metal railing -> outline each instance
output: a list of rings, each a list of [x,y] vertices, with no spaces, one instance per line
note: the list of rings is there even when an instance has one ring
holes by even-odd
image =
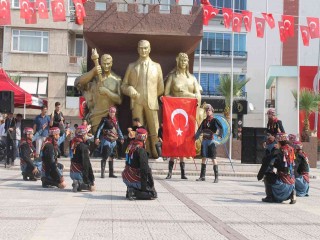
[[[211,91],[208,89],[203,89],[202,94],[203,95],[207,96],[211,97],[209,96],[220,97],[224,97],[220,92],[216,90],[212,91]],[[247,99],[247,92],[245,91],[241,91],[240,95],[233,98],[246,99]]]
[[[231,57],[232,53],[232,51],[216,50],[202,50],[201,53],[202,55],[211,56],[220,56]],[[234,57],[248,58],[247,57],[247,52],[245,51],[234,51]],[[195,52],[195,54],[200,54],[200,50],[197,49]]]

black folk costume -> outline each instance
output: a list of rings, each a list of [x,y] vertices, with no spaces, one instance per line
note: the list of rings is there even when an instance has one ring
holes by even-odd
[[[84,136],[87,134],[85,126],[79,126],[76,131],[76,135],[71,142],[71,148],[73,151],[73,155],[71,159],[70,176],[73,181],[73,192],[84,190],[88,190],[92,191],[93,189],[95,179],[92,167],[89,156],[89,145],[86,141]]]
[[[202,122],[195,135],[196,140],[197,140],[202,132],[203,136],[203,139],[201,145],[201,154],[202,158],[207,158],[216,159],[216,148],[215,144],[213,140],[214,138],[214,134],[216,134],[218,129],[219,130],[221,131],[222,127],[221,123],[212,115],[212,116],[207,116]],[[206,169],[206,163],[202,163],[201,165],[201,169],[200,178],[196,180],[198,181],[205,181]],[[218,165],[214,165],[213,168],[215,176],[215,178],[214,182],[218,184]],[[221,132],[218,133],[221,134]]]
[[[102,155],[101,166],[101,178],[104,178],[105,176],[106,161],[109,159],[108,161],[109,167],[109,177],[113,178],[117,178],[114,174],[113,159],[116,154],[117,141],[118,139],[122,140],[124,139],[116,117],[112,118],[109,116],[102,118],[98,127],[98,129],[95,136],[95,139],[100,139],[101,141],[101,151]],[[115,112],[116,111],[114,107],[109,108],[109,112]]]
[[[64,166],[60,163],[58,163],[59,149],[59,145],[63,140],[64,142],[65,134],[58,139],[58,140],[54,138],[55,133],[56,134],[60,134],[60,129],[56,127],[54,127],[49,129],[49,137],[47,137],[42,146],[41,154],[42,156],[42,175],[41,179],[42,183],[42,187],[46,188],[49,187],[54,187],[52,186],[60,187],[60,184],[64,182],[63,171]]]
[[[131,141],[126,151],[126,165],[124,170],[122,173],[123,182],[125,183],[128,189],[126,197],[130,200],[137,199],[151,200],[152,199],[157,198],[157,193],[154,186],[154,182],[151,169],[148,164],[148,156],[147,152],[145,148],[145,141],[147,137],[147,131],[141,128],[137,129],[136,136],[135,140]]]
[[[28,180],[33,181],[35,181],[41,177],[41,173],[42,163],[38,161],[34,161],[33,159],[34,159],[36,153],[36,149],[33,145],[33,139],[29,139],[27,136],[26,138],[22,138],[19,146],[20,160],[20,166],[23,178],[23,180],[28,181]],[[24,135],[33,134],[33,129],[31,128],[25,128],[24,131]],[[37,169],[37,173],[33,173],[35,169]]]
[[[310,183],[309,173],[310,169],[309,162],[307,154],[303,151],[302,150],[302,143],[298,141],[294,141],[293,144],[296,151],[296,155],[294,172],[295,176],[295,187],[297,196],[301,197],[308,196],[309,196],[309,181]]]
[[[276,139],[280,146],[278,147],[274,146],[271,150],[269,154],[266,154],[259,172],[257,177],[259,181],[264,177],[266,192],[267,197],[262,199],[262,201],[267,202],[275,202],[279,203],[287,200],[291,200],[290,204],[296,203],[295,194],[295,180],[293,174],[293,169],[294,161],[295,157],[293,148],[288,145],[286,141],[287,136],[283,133],[278,133]]]

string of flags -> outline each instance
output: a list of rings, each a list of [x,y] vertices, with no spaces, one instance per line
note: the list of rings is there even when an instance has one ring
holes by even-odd
[[[244,26],[247,32],[251,32],[252,21],[253,19],[253,15],[251,11],[244,10],[240,12],[242,13],[235,12],[230,8],[222,8],[223,21],[225,28],[229,29],[232,25],[232,32],[241,32],[242,23],[244,23]],[[307,26],[300,26],[300,30],[303,43],[304,46],[309,46],[310,39],[320,38],[319,18],[311,17],[307,17]],[[289,38],[294,36],[294,31],[295,21],[294,16],[288,15],[282,15],[281,19],[278,23],[280,41],[284,43]],[[257,38],[264,38],[265,27],[267,23],[270,29],[274,29],[276,25],[275,20],[272,13],[261,13],[262,17],[256,17],[254,18],[256,30]],[[218,15],[219,9],[212,6],[209,0],[200,0],[203,8],[203,24],[208,25],[209,21]]]
[[[29,0],[19,0],[20,8],[20,18],[25,20],[25,24],[37,24],[37,18],[42,19],[48,19],[49,17],[48,5],[46,0],[36,0],[34,3]],[[64,0],[52,0],[51,3],[51,7],[52,17],[54,22],[59,22],[66,21],[66,10]],[[0,25],[11,25],[11,21],[10,2],[9,0],[0,0]],[[87,0],[72,0],[74,4],[75,8],[75,23],[81,25],[83,24],[84,19],[86,16],[85,10],[83,5]]]
[[[36,24],[38,19],[48,19],[49,17],[48,5],[46,0],[35,0],[35,2],[28,0],[19,0],[20,6],[20,18],[25,19],[25,24]],[[229,30],[231,26],[233,32],[241,32],[242,22],[247,32],[251,32],[253,17],[253,12],[246,10],[241,11],[241,13],[235,12],[230,8],[222,8],[222,12],[224,25]],[[302,39],[304,46],[309,46],[310,39],[320,38],[320,27],[319,18],[311,17],[307,17],[307,26],[299,26]],[[286,15],[282,15],[281,19],[278,23],[280,41],[284,43],[288,38],[294,37],[295,31],[294,33],[295,20],[294,16]],[[254,17],[256,32],[258,38],[264,38],[264,33],[266,24],[272,29],[274,29],[276,25],[275,20],[272,13],[262,13],[260,17]],[[56,22],[66,21],[66,10],[64,0],[51,0],[51,10],[53,21]],[[220,10],[212,6],[209,0],[201,0],[201,4],[203,8],[203,24],[208,25],[209,21],[218,15]],[[0,25],[11,25],[10,0],[0,0]],[[81,25],[82,25],[86,16],[85,10],[83,4],[88,0],[72,0],[75,7],[75,23]]]

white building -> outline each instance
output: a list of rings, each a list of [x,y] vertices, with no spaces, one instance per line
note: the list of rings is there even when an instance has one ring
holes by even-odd
[[[253,12],[253,19],[251,32],[246,32],[243,24],[241,33],[235,33],[234,74],[243,75],[250,80],[245,87],[246,97],[251,109],[248,110],[248,114],[243,117],[243,126],[248,127],[265,127],[267,119],[265,113],[269,107],[275,107],[278,116],[284,123],[286,133],[298,133],[298,117],[294,98],[290,90],[298,88],[298,70],[297,65],[304,66],[318,66],[319,39],[310,39],[310,47],[304,47],[301,38],[300,30],[297,28],[298,24],[296,20],[295,37],[282,44],[279,36],[278,21],[281,21],[281,15],[289,15],[300,16],[300,25],[307,25],[306,17],[317,17],[320,9],[320,2],[316,0],[301,1],[297,0],[235,0],[235,11],[244,10],[248,10]],[[204,26],[204,34],[201,59],[201,77],[200,81],[204,89],[204,93],[209,92],[210,95],[217,95],[216,88],[219,83],[217,79],[219,74],[231,73],[231,57],[229,53],[231,50],[231,36],[232,30],[224,28],[222,14],[220,14],[209,22],[209,26]],[[266,24],[264,38],[257,38],[254,18],[258,17],[262,18],[261,12],[273,13],[276,25],[273,30]],[[231,7],[232,0],[227,0],[221,1],[211,0],[212,5],[219,8],[224,7]],[[194,69],[194,73],[199,73],[199,54],[197,54]],[[213,96],[210,98],[219,98]]]

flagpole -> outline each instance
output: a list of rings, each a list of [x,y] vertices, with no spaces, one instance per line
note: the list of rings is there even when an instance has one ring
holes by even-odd
[[[266,93],[267,75],[267,48],[268,44],[267,37],[267,27],[265,27],[265,54],[264,71],[264,84],[263,89],[264,94],[263,109],[263,128],[266,127],[266,118],[265,113],[266,113],[265,109],[266,105]],[[266,12],[268,15],[268,0],[266,0]]]
[[[229,159],[232,159],[232,149],[233,131],[232,125],[233,109],[233,90],[234,72],[234,33],[232,30],[231,49],[231,77],[230,96],[230,107],[229,111],[230,117],[230,131],[231,135],[229,141]],[[232,0],[232,9],[234,13],[235,5],[235,0]],[[232,22],[232,28],[233,26],[233,20]]]
[[[198,82],[200,85],[201,73],[202,68],[201,70],[202,60],[202,39],[200,42],[199,57],[199,62],[198,77]]]
[[[298,120],[297,127],[297,135],[299,138],[300,134],[300,113],[299,115],[300,109],[300,104],[299,106],[300,100],[300,53],[301,55],[300,48],[301,40],[299,36],[300,28],[299,30],[300,24],[300,0],[298,2],[298,20],[297,33],[298,43],[297,66],[297,122]],[[318,116],[318,114],[315,115]]]

